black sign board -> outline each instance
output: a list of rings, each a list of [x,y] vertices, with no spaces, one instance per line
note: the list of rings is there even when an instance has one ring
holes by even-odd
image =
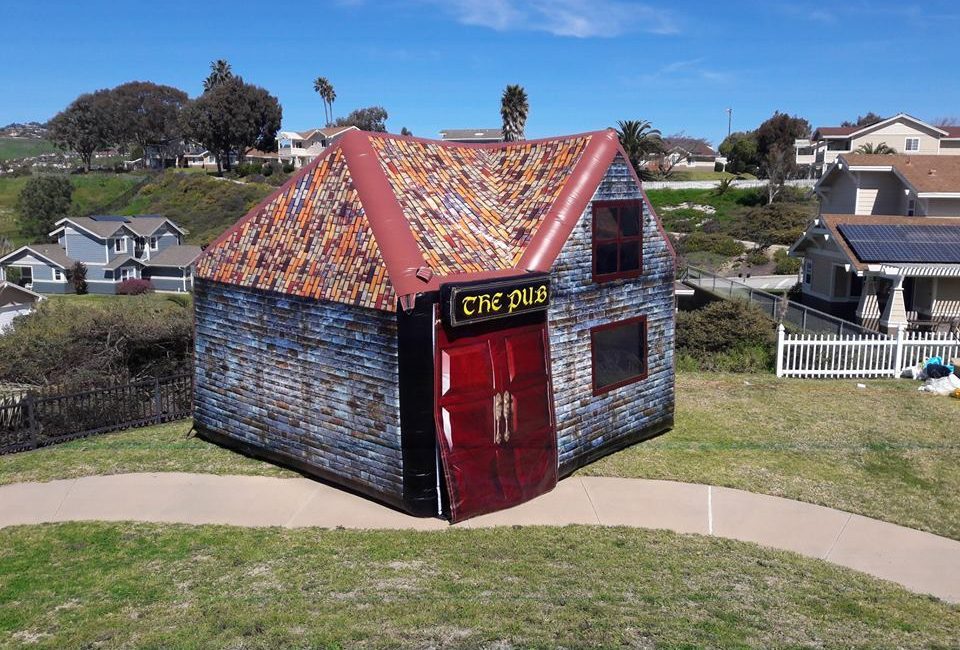
[[[549,306],[550,296],[550,280],[548,274],[532,274],[517,277],[461,284],[446,284],[441,286],[441,295],[444,316],[450,326],[458,326],[547,310]]]

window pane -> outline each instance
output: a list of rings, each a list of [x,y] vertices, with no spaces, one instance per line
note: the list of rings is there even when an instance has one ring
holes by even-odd
[[[598,207],[595,212],[596,226],[596,238],[601,239],[615,239],[617,236],[617,227],[616,216],[613,209],[604,207]]]
[[[620,258],[620,272],[635,271],[640,269],[640,242],[637,241],[621,243]]]
[[[635,236],[639,234],[639,208],[635,206],[621,208],[620,213],[620,218],[621,236],[626,237]]]
[[[598,389],[625,381],[642,375],[645,369],[645,325],[642,321],[593,332],[594,358],[594,385]]]
[[[595,264],[596,274],[601,275],[615,273],[618,271],[617,262],[617,253],[618,245],[615,243],[597,245],[595,249]]]

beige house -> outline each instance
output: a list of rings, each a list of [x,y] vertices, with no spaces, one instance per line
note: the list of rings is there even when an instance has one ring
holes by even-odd
[[[876,147],[883,143],[900,154],[921,155],[960,155],[960,126],[935,126],[906,114],[901,113],[871,125],[856,127],[818,127],[810,139],[799,139],[795,140],[796,164],[810,169],[811,176],[818,177],[843,154],[855,152],[863,146]]]
[[[842,154],[814,187],[821,204],[820,213],[790,250],[792,256],[803,258],[801,284],[804,304],[892,333],[902,326],[947,330],[960,324],[960,158],[940,155],[878,155]]]
[[[282,163],[291,164],[298,169],[316,159],[325,148],[331,144],[344,133],[351,130],[358,130],[354,125],[344,127],[337,127],[315,128],[300,132],[290,131],[281,131],[278,136],[279,148],[279,158]]]

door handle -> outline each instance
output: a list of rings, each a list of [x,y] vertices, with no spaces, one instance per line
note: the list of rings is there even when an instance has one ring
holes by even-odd
[[[498,393],[494,395],[493,402],[494,434],[494,442],[498,445],[502,443],[502,438],[500,428],[500,422],[503,412],[503,393]]]
[[[502,400],[505,425],[503,436],[503,441],[508,443],[511,433],[512,407],[513,396],[509,392],[505,391],[502,394],[503,398]]]

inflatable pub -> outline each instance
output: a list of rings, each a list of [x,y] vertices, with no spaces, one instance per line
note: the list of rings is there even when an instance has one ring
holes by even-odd
[[[494,144],[458,144],[352,130],[210,245],[198,263],[195,286],[195,427],[205,439],[352,489],[415,515],[444,517],[457,521],[515,505],[552,490],[559,478],[606,454],[670,429],[674,411],[674,256],[669,242],[612,130],[572,136]]]

